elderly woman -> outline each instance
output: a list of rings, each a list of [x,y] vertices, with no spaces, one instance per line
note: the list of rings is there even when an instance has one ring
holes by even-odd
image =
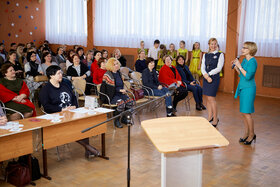
[[[252,42],[245,42],[242,49],[242,53],[245,57],[242,62],[240,65],[240,63],[237,59],[231,62],[235,65],[235,69],[239,75],[240,79],[236,92],[235,97],[236,99],[239,95],[240,105],[240,111],[242,114],[245,127],[245,131],[244,136],[240,138],[239,142],[243,142],[246,145],[250,145],[254,139],[256,142],[256,135],[254,132],[254,122],[251,114],[254,113],[254,102],[256,94],[256,90],[255,75],[257,68],[257,62],[253,55],[255,55],[257,51],[257,47],[256,43]]]
[[[163,60],[165,63],[160,70],[159,75],[159,81],[164,84],[168,86],[172,84],[176,84],[177,86],[174,97],[173,102],[173,106],[175,112],[178,102],[184,99],[185,99],[188,94],[186,87],[182,81],[180,75],[175,67],[171,65],[172,63],[172,57],[167,55],[163,57]]]
[[[126,67],[126,61],[125,57],[121,55],[121,53],[119,49],[115,49],[113,53],[113,57],[117,59],[120,63],[121,65],[121,67]]]
[[[142,81],[144,86],[148,87],[153,90],[151,91],[151,90],[148,89],[149,93],[149,95],[152,95],[152,92],[153,91],[154,96],[162,96],[167,94],[169,89],[164,87],[159,83],[156,71],[154,68],[155,66],[154,59],[150,57],[149,56],[146,60],[147,67],[149,67],[142,71]],[[167,117],[170,117],[175,115],[171,112],[173,112],[172,101],[172,97],[170,96],[166,97],[165,96],[165,101]],[[146,91],[145,94],[147,94]]]
[[[203,104],[202,93],[202,89],[198,84],[197,86],[196,81],[190,71],[187,65],[185,65],[185,58],[181,55],[179,55],[176,59],[176,67],[184,83],[187,84],[187,90],[192,92],[196,103],[196,110],[200,111],[202,110],[206,110],[206,108]]]
[[[120,62],[115,58],[110,58],[107,63],[106,66],[107,72],[104,74],[103,79],[100,90],[101,92],[106,94],[109,98],[111,104],[116,104],[118,108],[114,111],[114,115],[118,115],[126,109],[128,109],[132,108],[133,104],[133,100],[126,95],[126,90],[124,89],[124,85],[121,74],[119,71],[120,67]],[[114,125],[119,128],[123,127],[119,120],[119,118],[115,118]],[[103,103],[109,103],[108,99],[104,96],[100,94],[100,98],[102,102]],[[125,123],[126,119],[124,116],[121,121]]]
[[[101,84],[103,79],[103,76],[106,72],[107,71],[106,68],[107,59],[103,58],[100,58],[98,62],[99,69],[98,67],[93,75],[93,83],[99,85],[97,84]]]
[[[39,99],[46,113],[53,113],[68,110],[74,109],[79,106],[78,105],[77,100],[73,92],[70,87],[66,83],[62,81],[62,76],[63,74],[60,67],[58,66],[52,65],[47,68],[46,72],[47,78],[48,76],[49,81],[41,90],[40,92]],[[99,154],[97,150],[91,146],[89,144],[89,139],[87,138],[82,140],[76,141],[80,144],[85,148],[85,157],[88,158],[92,155],[94,155]]]
[[[25,82],[21,79],[16,78],[16,73],[14,69],[13,64],[9,63],[5,63],[1,68],[1,71],[4,76],[5,77],[0,79],[0,100],[4,103],[6,107],[13,109],[23,114],[25,118],[33,116],[37,115],[36,114],[35,107],[32,103],[28,98],[30,92]],[[9,119],[13,121],[14,120],[18,120],[22,117],[17,113],[15,113],[11,111],[7,111]]]
[[[27,57],[27,61],[28,61],[24,66],[24,68],[26,76],[26,81],[27,85],[31,92],[35,90],[40,87],[43,82],[34,82],[34,77],[38,76],[39,75],[43,75],[43,71],[41,65],[36,62],[36,53],[34,52],[28,52]]]
[[[42,61],[41,59],[42,65],[41,63],[42,70],[44,75],[46,75],[46,70],[49,66],[54,65],[59,65],[55,62],[52,62],[52,56],[50,52],[45,52],[42,57]],[[62,66],[61,68],[63,69]]]
[[[16,60],[17,56],[16,55],[16,51],[10,51],[8,55],[7,61],[4,63],[9,63],[13,64],[15,72],[16,72],[16,77],[19,78],[23,78],[23,68],[20,63]]]

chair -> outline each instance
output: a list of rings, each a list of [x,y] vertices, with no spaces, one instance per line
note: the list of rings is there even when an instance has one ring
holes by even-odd
[[[24,115],[20,112],[16,110],[6,107],[4,103],[1,101],[0,100],[0,105],[2,108],[5,115],[7,116],[6,110],[7,111],[8,110],[19,114],[22,118],[23,119],[24,119]]]
[[[72,86],[73,84],[75,94],[77,97],[77,101],[79,101],[79,100],[84,102],[85,101],[86,93],[85,95],[86,85],[90,85],[95,87],[98,86],[92,83],[87,83],[86,80],[82,79],[76,79],[72,81]],[[90,95],[88,96],[96,97],[96,95]]]
[[[125,67],[121,67],[120,70],[121,73],[124,79],[124,80],[128,80],[129,78],[129,70],[130,72],[129,68]]]

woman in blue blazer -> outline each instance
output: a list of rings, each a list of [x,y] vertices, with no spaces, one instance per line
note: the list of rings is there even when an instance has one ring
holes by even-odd
[[[251,114],[254,113],[254,102],[256,94],[256,90],[255,75],[257,68],[257,62],[254,56],[256,54],[257,50],[257,45],[253,42],[245,42],[242,49],[242,53],[245,57],[242,62],[241,65],[238,59],[237,59],[231,62],[234,66],[235,64],[235,69],[239,75],[240,79],[236,92],[235,97],[236,99],[239,95],[240,105],[240,111],[243,115],[245,128],[245,132],[244,137],[240,138],[239,142],[243,142],[246,145],[250,145],[254,139],[256,142],[256,135],[254,132],[254,122]]]

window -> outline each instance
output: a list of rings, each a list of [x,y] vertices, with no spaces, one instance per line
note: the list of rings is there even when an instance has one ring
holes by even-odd
[[[242,10],[240,24],[239,47],[239,53],[241,53],[241,49],[245,41],[252,41],[256,43],[258,47],[258,51],[256,55],[259,56],[276,57],[280,57],[280,18],[279,20],[280,14],[280,0],[247,0],[242,2]]]
[[[74,44],[80,45],[87,46],[87,0],[46,0],[46,38],[50,43],[61,44],[76,45]]]
[[[207,51],[208,49],[208,40],[212,37],[216,37],[223,52],[225,48],[226,36],[227,6],[229,1],[225,0],[105,0],[96,0],[95,17],[94,45],[99,46],[135,47],[135,48],[139,47],[141,40],[144,40],[147,48],[153,45],[154,39],[159,39],[163,43],[167,45],[173,42],[178,50],[180,40],[185,40],[187,49],[191,50],[193,42],[200,41],[202,50]]]

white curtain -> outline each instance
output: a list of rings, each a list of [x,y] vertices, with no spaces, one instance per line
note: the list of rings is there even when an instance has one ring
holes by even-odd
[[[155,39],[158,39],[168,47],[170,43],[174,43],[178,50],[180,40],[185,40],[187,49],[192,50],[192,44],[198,40],[201,44],[201,48],[204,52],[208,50],[208,40],[212,37],[216,37],[220,45],[221,50],[225,51],[226,35],[227,9],[228,1],[226,0],[96,0],[95,17],[94,45],[99,46],[131,47],[136,48],[140,46],[140,41],[144,40],[146,49],[152,46]]]
[[[87,46],[87,0],[46,0],[46,38],[50,43],[61,44],[76,45],[74,44],[80,45]]]
[[[242,9],[240,25],[239,45],[239,49],[238,51],[240,55],[241,49],[245,41],[252,41],[256,43],[258,48],[257,56],[276,57],[280,57],[280,0],[242,0]]]

